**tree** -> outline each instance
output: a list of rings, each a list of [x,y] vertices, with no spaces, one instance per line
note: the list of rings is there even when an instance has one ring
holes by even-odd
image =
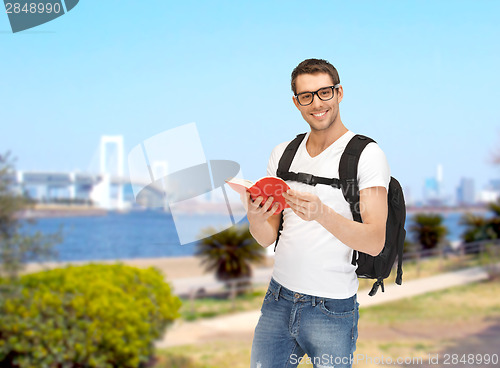
[[[490,203],[488,206],[491,212],[493,212],[493,216],[489,219],[488,223],[492,233],[494,234],[494,238],[496,239],[500,238],[500,197],[496,202]]]
[[[493,213],[493,217],[489,220],[489,224],[490,230],[494,232],[496,239],[500,238],[500,196],[495,203],[490,203],[488,207]],[[493,164],[499,166],[500,166],[500,149],[496,145],[496,151],[493,155]]]
[[[248,226],[241,225],[232,227],[223,231],[202,239],[198,242],[195,254],[203,259],[201,264],[205,265],[207,271],[215,271],[216,278],[221,281],[229,281],[242,278],[247,278],[251,276],[252,272],[250,263],[263,260],[265,249],[257,243],[251,235]],[[213,227],[204,231],[213,233]]]
[[[410,230],[417,242],[421,244],[423,249],[432,249],[434,248],[443,241],[447,231],[446,227],[442,224],[443,220],[442,216],[438,214],[428,214],[420,213],[414,215],[412,219],[413,223]]]
[[[33,261],[42,261],[55,257],[57,253],[54,251],[53,247],[61,238],[60,232],[55,234],[45,235],[40,232],[30,232],[22,231],[25,224],[19,218],[19,213],[24,209],[30,206],[31,202],[27,197],[14,193],[11,187],[14,174],[14,159],[12,159],[9,152],[0,155],[0,276],[7,276],[11,279],[16,279],[21,271],[25,266],[26,262]]]
[[[466,229],[462,236],[463,240],[467,243],[485,240],[496,239],[500,238],[500,199],[497,202],[489,203],[488,207],[493,214],[492,216],[488,218],[470,213],[466,213],[460,220],[460,224],[465,225]]]
[[[470,213],[466,213],[460,218],[459,224],[465,226],[465,230],[462,236],[463,242],[469,243],[489,239],[491,239],[492,234],[490,232],[488,228],[488,222],[486,218],[482,216]]]

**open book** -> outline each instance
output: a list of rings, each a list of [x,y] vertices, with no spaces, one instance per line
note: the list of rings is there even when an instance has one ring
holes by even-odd
[[[273,205],[277,202],[281,204],[280,205],[274,214],[277,214],[285,208],[289,207],[286,203],[282,193],[291,188],[282,179],[275,177],[268,176],[260,179],[253,183],[252,181],[238,178],[233,178],[225,181],[227,184],[238,193],[243,194],[247,191],[250,192],[250,197],[254,200],[261,195],[263,198],[261,205],[265,203],[268,197],[272,196],[274,200]]]

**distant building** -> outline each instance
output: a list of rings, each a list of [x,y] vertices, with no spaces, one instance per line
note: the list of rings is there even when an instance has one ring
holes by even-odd
[[[435,205],[441,203],[440,196],[439,184],[437,180],[437,179],[433,177],[434,178],[428,178],[425,180],[424,193],[424,200],[427,205]]]
[[[496,191],[488,190],[483,190],[479,193],[478,200],[479,202],[483,203],[487,203],[496,202],[499,198],[500,200],[500,193]]]
[[[489,203],[498,201],[500,198],[500,179],[494,179],[489,181],[489,183],[484,190],[482,190],[479,194],[479,199],[478,197],[479,202],[484,203]]]
[[[500,179],[492,179],[491,181],[490,179],[489,185],[490,189],[496,191],[500,192]]]
[[[408,186],[404,186],[403,189],[403,193],[406,205],[408,206],[412,206],[416,204],[415,203],[413,196],[412,198],[411,188]]]
[[[425,181],[424,190],[424,201],[426,205],[433,206],[439,206],[444,205],[450,200],[445,197],[444,193],[443,180],[443,168],[441,164],[437,164],[436,177],[427,178]]]
[[[457,189],[456,197],[457,201],[457,205],[465,206],[474,204],[476,202],[475,193],[475,189],[474,180],[471,178],[461,178],[460,183]]]

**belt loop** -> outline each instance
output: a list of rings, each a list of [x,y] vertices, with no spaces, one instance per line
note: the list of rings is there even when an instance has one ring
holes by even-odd
[[[312,296],[312,306],[315,307],[316,305],[316,297],[314,296]]]
[[[281,288],[281,285],[278,285],[275,296],[275,301],[278,301]]]

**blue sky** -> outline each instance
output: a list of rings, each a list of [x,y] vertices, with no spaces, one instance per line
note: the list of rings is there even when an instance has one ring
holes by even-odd
[[[229,159],[240,163],[245,177],[252,180],[264,176],[269,155],[273,146],[309,129],[291,101],[290,72],[301,60],[313,57],[327,59],[338,68],[344,91],[341,113],[342,121],[350,130],[373,137],[386,153],[394,176],[418,198],[426,178],[435,175],[437,165],[442,163],[445,188],[451,195],[462,176],[476,178],[476,188],[480,189],[489,179],[500,177],[500,169],[487,162],[500,142],[500,124],[497,110],[500,103],[499,3],[495,1],[299,1],[217,1],[203,2],[82,0],[71,12],[47,24],[12,35],[6,13],[0,13],[0,128],[0,151],[11,150],[18,159],[17,168],[25,170],[85,170],[95,156],[100,135],[124,135],[126,152],[144,140],[165,130],[196,121],[207,159]]]

